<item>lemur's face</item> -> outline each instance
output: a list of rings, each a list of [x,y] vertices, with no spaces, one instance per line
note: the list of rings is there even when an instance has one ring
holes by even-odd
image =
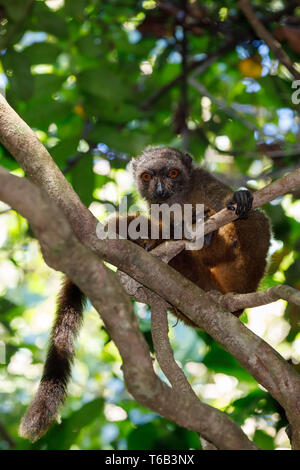
[[[143,152],[141,156],[133,161],[133,167],[136,184],[141,195],[150,203],[158,203],[179,202],[189,187],[191,171],[191,158],[188,154],[183,154],[177,150],[168,148],[150,148]]]

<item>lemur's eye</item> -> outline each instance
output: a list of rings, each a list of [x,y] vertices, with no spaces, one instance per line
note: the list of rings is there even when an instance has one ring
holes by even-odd
[[[144,172],[146,173],[143,173],[141,177],[145,182],[149,182],[151,178],[152,177],[150,173]]]
[[[174,178],[176,178],[178,176],[179,172],[177,169],[171,169],[169,172],[169,177]]]

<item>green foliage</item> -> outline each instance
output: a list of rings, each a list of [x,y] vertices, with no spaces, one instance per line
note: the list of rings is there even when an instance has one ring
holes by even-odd
[[[74,166],[71,172],[71,179],[73,187],[78,194],[83,203],[84,202],[88,207],[93,200],[93,195],[90,190],[91,187],[94,187],[94,177],[95,175],[93,171],[93,160],[91,155],[84,154],[80,159],[78,163]],[[82,181],[84,181],[84,185],[83,186]]]
[[[35,131],[86,205],[101,219],[107,215],[102,202],[109,202],[118,207],[121,197],[131,194],[130,203],[143,207],[133,188],[127,165],[131,157],[139,154],[145,146],[161,144],[183,148],[185,123],[189,130],[187,149],[211,170],[218,172],[235,187],[248,185],[255,190],[299,165],[299,105],[292,103],[291,78],[283,67],[277,64],[267,46],[257,39],[233,0],[193,2],[194,8],[201,8],[201,28],[187,31],[188,63],[211,56],[230,40],[235,41],[196,78],[207,90],[207,97],[188,84],[188,104],[184,110],[181,79],[164,92],[164,88],[182,72],[181,53],[181,28],[170,14],[162,15],[152,2],[81,0],[54,2],[14,0],[0,0],[0,82],[11,105]],[[40,377],[60,276],[46,266],[26,222],[16,214],[0,203],[0,347],[6,343],[6,364],[0,364],[0,422],[15,442],[15,448],[54,449],[198,449],[200,445],[196,434],[167,421],[136,403],[124,388],[120,356],[92,308],[88,306],[84,326],[77,348],[77,356],[67,402],[62,411],[62,423],[56,425],[46,436],[33,446],[18,437],[18,425]],[[283,431],[287,424],[281,408],[256,382],[240,364],[203,332],[196,332],[170,319],[170,335],[176,358],[181,364],[190,382],[202,400],[228,413],[263,450],[289,446]],[[270,254],[270,264],[261,287],[266,288],[284,282],[300,290],[300,242],[300,194],[298,190],[264,207],[272,221],[274,242]],[[242,318],[250,328],[269,342],[285,357],[300,361],[299,308],[280,302],[246,312]],[[152,351],[150,311],[137,303],[135,307],[142,331]],[[273,8],[284,8],[285,2],[252,2],[262,18],[274,14]],[[14,159],[4,147],[0,146],[0,165],[23,176]],[[298,60],[292,44],[282,43],[293,59]],[[9,442],[0,434],[0,449],[9,449]],[[273,32],[278,23],[271,21],[268,25]],[[188,112],[187,122],[182,122],[183,110]]]

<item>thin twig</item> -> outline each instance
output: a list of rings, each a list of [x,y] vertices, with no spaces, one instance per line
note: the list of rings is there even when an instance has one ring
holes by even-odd
[[[177,390],[182,393],[192,394],[192,396],[198,400],[191,386],[187,380],[182,370],[175,361],[172,348],[168,336],[168,327],[167,312],[168,304],[158,297],[151,300],[151,330],[153,342],[157,360],[162,370],[175,390]]]
[[[300,291],[287,285],[276,285],[264,291],[244,294],[230,293],[224,295],[220,294],[216,291],[212,291],[210,294],[217,303],[228,310],[232,312],[243,309],[256,307],[274,302],[280,299],[282,299],[295,305],[300,306]]]
[[[195,73],[198,75],[202,74],[208,67],[221,57],[225,53],[233,48],[238,42],[237,40],[230,40],[218,51],[203,59],[194,61],[191,64],[187,65],[186,71],[185,73],[190,73],[191,71],[195,70]],[[184,73],[182,73],[181,73],[157,91],[151,96],[144,101],[141,105],[141,110],[147,110],[158,100],[173,87],[179,84],[184,76]]]

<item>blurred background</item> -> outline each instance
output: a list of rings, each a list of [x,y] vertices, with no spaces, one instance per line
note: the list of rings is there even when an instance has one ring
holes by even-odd
[[[237,7],[237,1],[222,1],[88,0],[0,0],[0,87],[10,103],[35,132],[85,203],[100,220],[107,216],[103,202],[110,202],[116,209],[124,196],[129,196],[131,204],[143,209],[143,202],[138,199],[127,163],[147,145],[168,145],[189,151],[198,163],[215,172],[235,188],[245,186],[254,191],[300,166],[300,146],[299,117],[300,87],[271,53],[267,45],[257,37]],[[20,420],[37,387],[42,371],[48,337],[55,309],[55,297],[61,283],[61,275],[47,267],[42,258],[39,247],[26,221],[0,202],[0,449],[200,449],[198,434],[176,426],[136,403],[124,388],[119,353],[104,328],[98,315],[89,304],[77,346],[77,354],[67,401],[62,411],[62,424],[56,426],[34,446],[18,437],[17,431]],[[170,316],[170,336],[176,357],[201,400],[227,412],[262,449],[289,449],[289,442],[284,430],[287,424],[283,410],[261,386],[225,351],[206,334],[185,326]],[[300,289],[300,188],[282,197],[264,207],[272,222],[273,234],[268,271],[261,286],[262,290],[282,282]],[[281,300],[270,305],[246,310],[241,319],[253,331],[274,347],[300,371],[299,309]],[[300,69],[300,1],[251,1],[258,16]],[[146,306],[136,303],[135,308],[143,332],[151,348],[150,313]],[[24,173],[4,147],[0,147],[0,164],[21,177]]]

